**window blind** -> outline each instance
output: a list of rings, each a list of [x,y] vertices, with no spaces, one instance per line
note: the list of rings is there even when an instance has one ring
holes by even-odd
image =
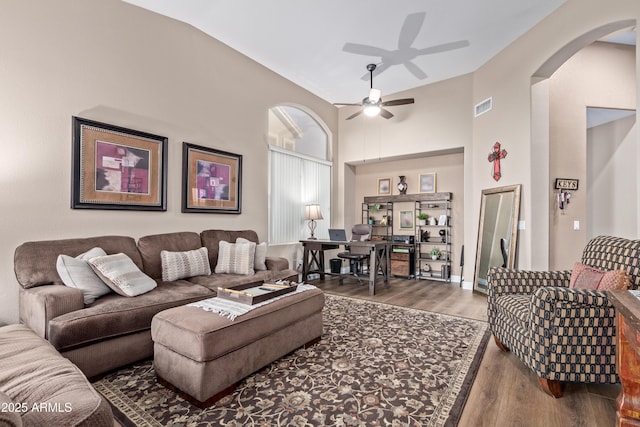
[[[309,237],[308,221],[304,221],[304,207],[308,204],[319,203],[324,218],[316,222],[317,226],[315,232],[316,237],[327,238],[330,218],[331,163],[274,147],[270,147],[270,186],[269,209],[269,244],[276,244],[293,243]]]

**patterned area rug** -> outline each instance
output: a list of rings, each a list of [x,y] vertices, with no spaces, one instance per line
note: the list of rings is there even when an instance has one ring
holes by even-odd
[[[456,426],[483,354],[489,335],[487,323],[479,321],[327,294],[324,312],[324,333],[320,342],[306,349],[299,349],[266,367],[242,381],[234,392],[203,411],[157,383],[151,361],[143,362],[108,375],[94,385],[110,402],[119,421],[125,426],[366,426]]]

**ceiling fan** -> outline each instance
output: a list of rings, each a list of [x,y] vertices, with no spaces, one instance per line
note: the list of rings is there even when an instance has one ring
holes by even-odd
[[[332,105],[341,106],[362,106],[363,108],[359,111],[346,118],[346,120],[352,119],[364,112],[365,115],[372,117],[380,114],[383,118],[388,119],[392,118],[394,115],[383,107],[395,106],[415,103],[414,102],[414,98],[408,98],[386,101],[382,101],[381,94],[381,90],[373,88],[373,71],[377,68],[376,64],[368,64],[367,69],[369,73],[370,81],[370,91],[368,96],[363,99],[361,103],[335,103]]]
[[[389,50],[373,46],[354,43],[346,43],[343,47],[343,51],[350,53],[368,56],[380,57],[378,69],[378,74],[390,67],[394,65],[404,65],[407,70],[417,78],[422,80],[428,77],[426,73],[417,66],[412,60],[419,56],[444,52],[469,46],[469,42],[465,40],[456,41],[433,46],[420,49],[412,47],[413,42],[415,41],[423,25],[426,13],[424,12],[409,14],[405,19],[398,38],[397,49],[393,50]],[[369,76],[366,74],[362,76],[362,80],[366,80]]]

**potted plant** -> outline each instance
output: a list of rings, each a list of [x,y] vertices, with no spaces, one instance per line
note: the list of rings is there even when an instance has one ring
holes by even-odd
[[[434,247],[430,252],[430,253],[432,260],[436,260],[440,257],[441,253],[440,249]]]
[[[418,221],[418,225],[422,226],[426,225],[427,219],[428,219],[428,215],[425,213],[419,213],[417,216]]]
[[[370,207],[370,212],[372,213],[376,213],[382,206],[381,204],[375,203],[377,204],[372,204]]]

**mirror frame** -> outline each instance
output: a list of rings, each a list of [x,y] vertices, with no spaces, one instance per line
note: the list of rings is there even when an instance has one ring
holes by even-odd
[[[481,256],[482,240],[485,218],[486,200],[488,195],[499,194],[513,193],[512,217],[511,236],[509,244],[507,264],[507,268],[514,268],[516,255],[519,214],[520,206],[521,184],[513,185],[482,190],[478,231],[478,235],[476,251],[476,257],[473,287],[474,291],[486,294],[488,290],[479,288],[478,283],[478,275]]]

